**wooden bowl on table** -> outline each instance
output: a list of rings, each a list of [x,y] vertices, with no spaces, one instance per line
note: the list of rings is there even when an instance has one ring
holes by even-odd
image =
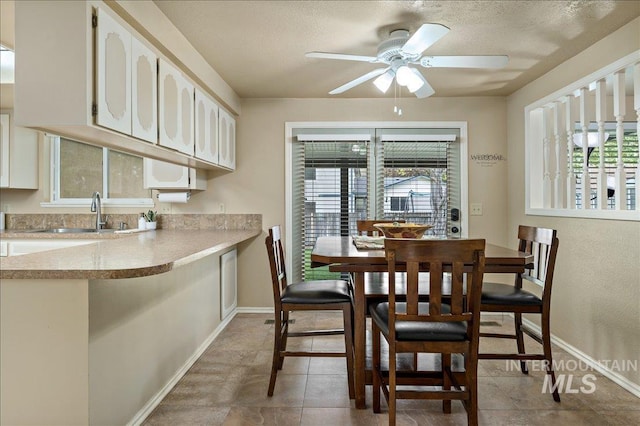
[[[412,223],[399,223],[395,222],[393,223],[380,223],[374,224],[374,227],[381,231],[386,238],[396,238],[419,239],[423,237],[425,231],[433,227],[433,225],[418,224]]]

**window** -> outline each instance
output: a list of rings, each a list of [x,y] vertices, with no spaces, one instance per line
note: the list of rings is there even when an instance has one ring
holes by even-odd
[[[52,136],[52,204],[59,205],[89,205],[92,195],[96,191],[100,192],[104,204],[129,206],[152,205],[151,191],[144,188],[143,177],[143,158],[104,148],[94,146],[61,137]]]
[[[640,162],[638,144],[639,124],[637,120],[637,108],[640,103],[640,64],[637,51],[590,75],[530,105],[525,108],[526,176],[526,213],[540,215],[628,220],[640,221],[640,206],[638,202],[640,191]]]
[[[406,210],[408,197],[403,197],[394,196],[390,197],[390,211],[397,212],[403,212]]]
[[[289,268],[293,279],[320,279],[334,277],[326,268],[310,268],[310,254],[317,238],[321,236],[339,235],[346,236],[356,234],[356,220],[369,218],[404,219],[409,222],[434,224],[427,234],[434,236],[447,236],[452,227],[449,213],[452,208],[460,208],[461,196],[461,128],[378,129],[358,128],[294,128],[291,133],[288,158],[287,221],[287,247],[292,264]],[[459,223],[458,228],[467,229]]]

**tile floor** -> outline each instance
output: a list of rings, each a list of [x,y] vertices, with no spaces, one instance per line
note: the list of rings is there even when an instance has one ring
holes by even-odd
[[[367,389],[367,409],[358,411],[348,397],[344,358],[287,358],[277,380],[274,397],[267,397],[272,351],[273,325],[264,323],[273,315],[253,314],[238,314],[147,419],[144,425],[320,425],[324,426],[355,425],[388,425],[385,402],[381,415],[371,412],[371,388]],[[481,425],[640,425],[640,399],[595,371],[575,371],[575,358],[558,348],[554,348],[554,360],[564,362],[566,378],[573,374],[571,389],[596,389],[592,392],[561,393],[562,403],[555,403],[549,393],[542,393],[544,374],[539,368],[525,375],[505,361],[483,360],[479,362],[479,420]],[[397,425],[466,425],[466,415],[461,404],[454,401],[451,415],[442,414],[440,401],[405,400],[398,403]],[[341,316],[330,313],[295,313],[296,322],[291,329],[312,324],[327,328],[340,326]],[[290,348],[343,348],[341,336],[290,339]],[[512,328],[511,318],[492,317],[490,324],[483,326],[485,331]],[[481,342],[481,351],[511,346],[515,342],[484,338]],[[538,344],[527,340],[527,346]]]

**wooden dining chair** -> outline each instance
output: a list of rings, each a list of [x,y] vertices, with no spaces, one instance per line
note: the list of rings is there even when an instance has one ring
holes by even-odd
[[[546,371],[551,380],[553,399],[560,403],[560,397],[557,390],[552,355],[550,332],[550,319],[551,293],[556,257],[559,244],[556,230],[522,225],[518,228],[519,250],[534,255],[534,263],[523,273],[516,274],[514,284],[506,284],[486,282],[483,286],[480,308],[482,312],[496,312],[513,314],[515,327],[515,334],[497,333],[480,333],[480,337],[515,339],[518,353],[479,353],[479,359],[511,359],[520,360],[521,370],[524,374],[529,374],[525,360],[544,360]],[[540,335],[522,324],[522,314],[540,314]],[[523,333],[528,335],[542,345],[542,354],[526,353]],[[523,288],[523,281],[527,281],[541,287],[541,297]]]
[[[354,388],[353,313],[353,299],[349,284],[342,280],[323,280],[288,283],[286,274],[284,249],[281,240],[280,226],[275,226],[269,229],[265,242],[269,258],[274,300],[275,322],[275,336],[271,374],[268,392],[268,397],[273,395],[278,370],[282,369],[284,357],[346,357],[348,387],[350,400],[355,398]],[[342,311],[344,325],[342,329],[326,330],[307,330],[295,332],[289,332],[289,313],[295,311],[329,311],[336,310]],[[287,342],[289,337],[317,336],[337,335],[344,334],[345,352],[307,351],[287,351]]]
[[[393,222],[401,223],[405,223],[404,219],[393,220],[385,219],[375,220],[377,219],[369,219],[365,220],[356,220],[357,231],[357,235],[361,235],[374,236],[374,233],[382,234],[378,229],[374,227],[374,224],[381,223],[395,223]]]
[[[443,399],[443,412],[451,413],[451,400],[461,400],[466,410],[469,425],[477,425],[477,360],[479,337],[479,306],[485,259],[484,254],[485,240],[431,240],[385,239],[385,249],[389,272],[389,300],[371,307],[373,354],[373,412],[381,412],[381,390],[387,401],[389,409],[389,425],[396,425],[396,399]],[[397,364],[396,355],[402,353],[428,353],[441,354],[441,368],[437,370],[424,370],[396,371]],[[430,283],[430,302],[420,302],[418,292],[419,271],[429,269]],[[407,291],[406,302],[396,301],[395,284],[396,272],[406,273]],[[387,341],[389,348],[388,373],[382,370],[381,353],[381,335]],[[451,371],[451,354],[462,354],[464,371]],[[443,303],[442,288],[450,275],[451,294],[447,303]]]

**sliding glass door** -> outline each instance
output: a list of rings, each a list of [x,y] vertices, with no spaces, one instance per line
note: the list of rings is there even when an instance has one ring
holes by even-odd
[[[292,275],[298,279],[319,279],[336,277],[325,268],[310,268],[310,254],[317,238],[321,236],[347,236],[356,234],[356,221],[360,219],[401,219],[411,222],[435,225],[426,235],[445,237],[452,235],[451,210],[460,208],[460,158],[459,129],[415,129],[343,129],[339,128],[325,129],[301,128],[294,129],[291,150],[291,172],[290,181],[291,218],[292,248],[287,256],[292,257]]]

